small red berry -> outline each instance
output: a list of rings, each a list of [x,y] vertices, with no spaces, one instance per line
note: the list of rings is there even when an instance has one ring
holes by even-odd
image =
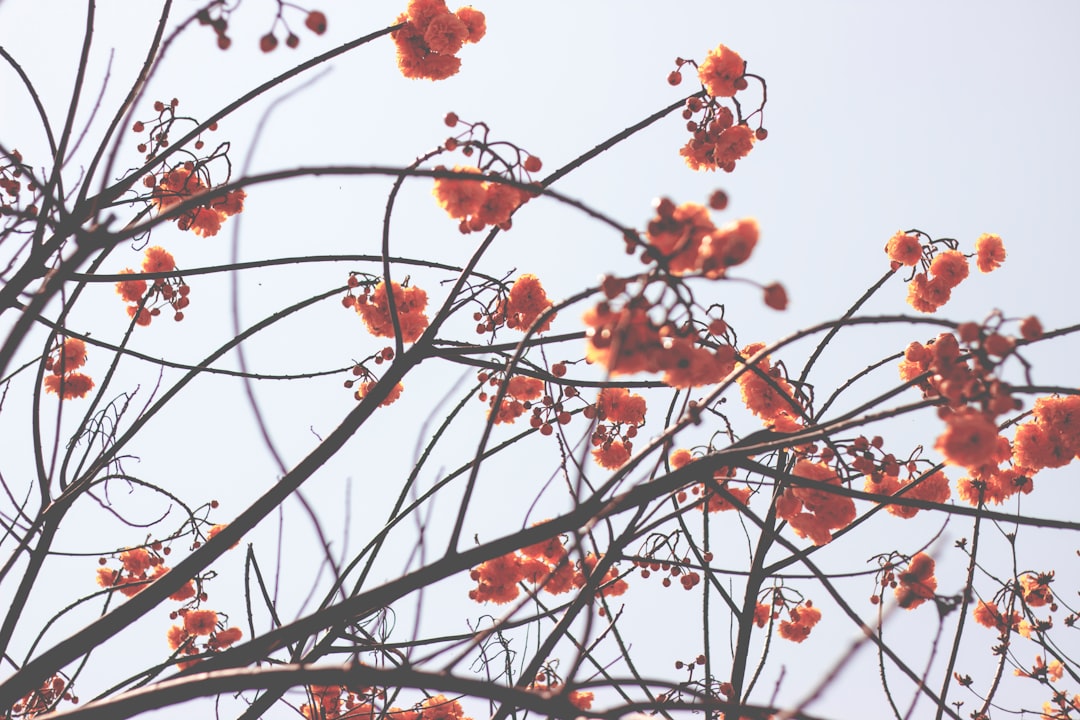
[[[305,26],[313,32],[320,35],[326,32],[327,26],[327,19],[325,14],[320,11],[310,11],[305,20]]]
[[[755,130],[755,136],[758,141],[764,141],[768,136],[768,130],[762,127]]]
[[[455,112],[448,112],[444,119],[444,123],[449,127],[455,127],[459,119]]]
[[[708,203],[710,208],[719,211],[726,209],[729,199],[726,193],[721,190],[716,190],[710,195]]]
[[[524,162],[524,169],[528,172],[532,173],[540,171],[542,164],[541,160],[539,158],[529,155]]]
[[[294,49],[299,45],[301,39],[297,35],[290,33],[287,37],[285,43],[289,48]]]
[[[278,40],[272,33],[268,33],[260,38],[260,42],[259,45],[262,52],[267,53],[271,52],[278,46]]]
[[[748,82],[745,77],[740,77],[735,80],[733,84],[737,91],[745,90],[748,86]]]
[[[217,37],[217,46],[222,50],[227,50],[231,45],[231,39],[226,35],[222,34]]]
[[[676,86],[681,83],[682,79],[681,73],[678,71],[673,71],[667,76],[667,81],[669,85]]]
[[[133,125],[132,130],[137,133],[143,132],[145,128],[144,124],[140,121],[136,121]]]

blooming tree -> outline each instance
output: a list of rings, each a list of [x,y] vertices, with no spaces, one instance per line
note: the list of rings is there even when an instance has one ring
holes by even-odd
[[[875,682],[858,689],[863,716],[985,718],[1017,711],[1045,718],[1080,717],[1080,679],[1070,635],[1077,618],[1067,560],[1026,552],[1019,537],[1059,538],[1080,525],[1028,506],[1080,452],[1080,398],[1073,388],[1036,384],[1032,352],[1069,339],[1078,326],[1048,328],[1023,310],[995,310],[979,321],[947,317],[952,292],[1009,269],[1006,241],[993,232],[956,240],[915,228],[883,232],[878,274],[854,282],[847,310],[777,338],[763,335],[758,317],[787,310],[786,285],[748,262],[770,237],[753,217],[732,217],[726,191],[660,199],[623,217],[560,190],[560,183],[665,123],[685,134],[664,152],[730,186],[767,138],[768,84],[755,59],[719,43],[657,71],[657,107],[553,168],[535,142],[519,143],[483,117],[415,107],[441,140],[392,165],[369,164],[343,143],[333,164],[261,167],[260,137],[277,104],[299,103],[306,78],[361,51],[394,57],[398,73],[427,89],[469,70],[470,53],[489,33],[483,8],[415,0],[337,47],[325,42],[336,12],[277,1],[178,8],[165,1],[141,61],[121,95],[94,98],[88,84],[99,26],[89,1],[73,93],[59,113],[15,56],[0,48],[23,111],[37,118],[45,142],[0,136],[4,340],[0,348],[3,555],[0,704],[8,716],[128,717],[200,698],[218,714],[310,718],[617,717],[632,712],[736,718],[820,717],[813,706],[858,656]],[[290,256],[250,250],[244,223],[308,214],[318,201],[303,194],[327,179],[358,183],[353,192],[380,203],[372,218],[342,219],[341,233],[364,232],[363,253],[314,235]],[[314,53],[215,105],[156,93],[186,49],[200,43],[227,67],[245,37],[268,62],[293,49]],[[600,254],[567,252],[558,273],[545,274],[515,240],[548,211],[586,218]],[[888,330],[851,368],[834,357],[867,328]],[[264,371],[262,359],[285,356],[319,364],[316,370]],[[435,235],[409,240],[413,216],[438,213]],[[244,143],[229,134],[256,107],[256,129]],[[259,201],[279,188],[292,188],[290,204]]]

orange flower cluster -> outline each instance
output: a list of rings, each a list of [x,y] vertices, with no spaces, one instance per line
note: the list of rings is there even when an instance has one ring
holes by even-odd
[[[803,642],[809,635],[812,629],[821,620],[821,612],[808,599],[805,604],[796,606],[789,610],[789,620],[784,620],[779,623],[778,630],[780,637],[798,643]]]
[[[160,543],[154,543],[148,548],[132,548],[119,553],[121,568],[113,569],[104,566],[107,562],[105,558],[100,558],[99,562],[102,566],[97,569],[97,583],[102,588],[115,588],[126,597],[132,597],[142,591],[153,581],[169,572],[161,552],[162,548]],[[194,582],[190,580],[168,598],[181,603],[197,596]]]
[[[933,598],[937,588],[937,582],[934,576],[935,564],[934,560],[927,554],[920,552],[911,558],[907,569],[897,575],[898,585],[895,590],[895,595],[899,606],[906,609],[913,609],[924,603],[928,599]]]
[[[759,360],[738,378],[743,402],[752,413],[763,420],[766,426],[781,432],[793,432],[801,429],[801,403],[796,399],[791,384],[783,377],[780,368],[772,366],[768,356]],[[745,347],[742,353],[744,357],[751,358],[765,347],[765,343],[754,343]]]
[[[425,291],[415,286],[404,287],[393,280],[391,285],[402,335],[403,342],[413,342],[419,338],[430,322],[425,313],[428,298]],[[370,333],[378,337],[394,337],[394,329],[384,282],[380,282],[372,292],[366,285],[363,294],[357,296],[354,305],[356,312],[360,314]]]
[[[600,420],[612,423],[639,426],[644,424],[647,407],[645,398],[641,394],[631,393],[627,388],[619,387],[609,387],[601,390],[595,404],[596,412],[595,416]]]
[[[495,424],[512,423],[528,409],[528,403],[541,398],[544,392],[544,384],[542,380],[525,376],[512,376],[507,383],[506,393],[499,407],[494,420]],[[493,412],[494,395],[489,398],[489,403]],[[498,384],[498,380],[490,377],[489,382],[493,380]]]
[[[734,477],[734,467],[723,467],[713,473],[713,483],[701,483],[691,486],[689,491],[679,491],[675,497],[680,504],[686,502],[691,494],[695,496],[704,496],[704,502],[699,505],[700,510],[711,512],[717,512],[738,509],[739,505],[733,504],[728,497],[717,491],[716,486],[720,485],[742,505],[747,506],[753,493],[750,487],[736,487],[728,484],[728,480]],[[678,449],[671,454],[669,461],[672,468],[678,469],[691,463],[694,459],[690,451],[685,449]]]
[[[970,274],[966,257],[957,250],[947,250],[935,256],[929,267],[929,273],[917,273],[909,285],[907,299],[912,308],[922,313],[932,313],[948,302],[951,296],[951,290]]]
[[[57,710],[60,702],[65,701],[77,704],[80,700],[70,692],[70,683],[60,675],[54,675],[44,681],[39,688],[28,693],[12,706],[9,717],[20,718],[30,718]]]
[[[924,258],[924,248],[918,236],[898,232],[886,243],[885,250],[894,271],[902,266],[915,267],[921,262],[928,271],[916,274],[909,284],[907,301],[916,311],[932,314],[950,299],[952,290],[970,274],[967,257],[956,249],[941,251],[928,262]],[[977,267],[984,273],[997,269],[1005,258],[1005,252],[1000,236],[984,234],[976,240]]]
[[[708,346],[696,335],[670,323],[659,326],[652,321],[643,303],[630,301],[620,310],[613,310],[606,301],[587,311],[584,316],[587,343],[586,358],[589,362],[602,364],[613,376],[645,372],[663,372],[663,382],[671,387],[680,388],[696,387],[717,383],[731,373],[735,365],[734,348],[724,345],[714,348]]]
[[[946,431],[939,436],[935,446],[948,463],[966,468],[984,482],[1010,454],[1008,441],[999,436],[995,416],[1015,409],[1016,405],[1007,388],[993,375],[993,367],[988,367],[977,357],[970,361],[962,360],[959,342],[955,335],[944,333],[927,345],[913,341],[905,350],[904,359],[900,365],[900,377],[906,381],[917,381],[926,397],[943,397],[946,403],[939,411],[946,423]],[[982,334],[980,328],[969,329],[962,326],[960,334],[971,344]],[[989,354],[999,334],[994,333],[980,341]]]
[[[435,178],[433,193],[438,203],[452,218],[460,220],[459,230],[463,233],[478,232],[489,226],[498,226],[505,230],[511,228],[511,215],[530,198],[529,193],[508,184],[464,178]],[[454,171],[471,174],[481,172],[478,168],[455,166]],[[437,166],[435,170],[445,170],[445,166]]]
[[[1034,419],[1018,426],[1013,443],[1013,460],[1016,465],[1026,468],[1033,473],[1041,469],[1061,467],[1071,462],[1080,452],[1080,396],[1042,397],[1036,399],[1033,409]]]
[[[43,385],[46,391],[57,395],[62,399],[84,398],[93,388],[95,384],[90,377],[75,370],[84,366],[86,361],[86,347],[84,342],[76,338],[65,338],[52,354],[48,355],[45,360],[45,370],[49,373],[44,376]]]
[[[1030,626],[1017,611],[1012,611],[1007,619],[994,602],[988,603],[980,600],[973,611],[973,618],[979,624],[989,628],[996,629],[999,633],[1004,634],[1010,630],[1018,632],[1025,637],[1030,635]]]
[[[455,14],[449,11],[444,0],[410,0],[406,12],[398,16],[395,23],[404,25],[391,34],[397,50],[397,62],[402,75],[407,78],[445,79],[457,73],[462,62],[456,55],[465,44],[479,42],[486,32],[485,15],[470,6],[462,7]]]
[[[832,540],[832,531],[847,526],[855,517],[855,507],[851,498],[841,496],[829,490],[830,487],[839,487],[841,483],[835,471],[827,465],[800,459],[796,463],[791,473],[793,477],[811,480],[811,484],[788,487],[776,500],[776,511],[778,517],[788,522],[799,537],[809,537],[816,546],[824,545]]]
[[[545,671],[541,671],[528,689],[533,692],[555,695],[561,693],[564,689],[563,683],[556,677],[549,677]],[[568,692],[566,698],[571,705],[581,710],[590,710],[595,699],[594,693],[587,691],[575,691]]]
[[[395,402],[401,395],[403,391],[403,384],[399,382],[390,391],[380,404],[380,407],[388,406]],[[363,381],[359,386],[353,396],[358,400],[362,400],[378,382],[376,381]]]
[[[237,189],[211,198],[175,217],[179,230],[190,230],[201,237],[210,237],[216,235],[225,219],[242,212],[246,193],[243,189]],[[147,181],[154,184],[152,199],[160,212],[164,213],[183,202],[208,193],[209,189],[195,172],[194,163],[188,162],[166,173],[154,183],[154,178],[150,177]]]
[[[536,276],[531,274],[523,274],[515,281],[510,290],[504,305],[501,309],[506,319],[506,324],[509,328],[524,331],[528,330],[541,315],[552,307],[552,303],[548,298],[544,289]],[[552,314],[536,329],[536,333],[543,333],[550,329],[551,324],[557,314]]]
[[[1034,665],[1030,671],[1026,671],[1020,668],[1013,669],[1016,676],[1028,677],[1036,679],[1048,679],[1052,682],[1057,682],[1062,679],[1064,672],[1064,666],[1062,662],[1056,659],[1051,660],[1048,665],[1041,655],[1036,655]],[[1080,709],[1080,703],[1078,703],[1078,709]]]
[[[737,53],[722,44],[708,53],[706,58],[698,67],[698,76],[708,96],[704,99],[696,96],[689,97],[682,115],[693,137],[679,150],[690,169],[734,171],[736,161],[749,154],[755,140],[764,140],[768,133],[762,128],[753,132],[740,115],[738,122],[730,109],[717,103],[716,98],[731,97],[748,86],[745,74],[746,63]],[[669,77],[669,81],[678,84],[683,61],[678,60],[679,69]],[[695,122],[693,116],[702,111],[703,117]]]
[[[1031,607],[1039,607],[1050,605],[1051,610],[1055,610],[1054,597],[1048,585],[1054,580],[1054,571],[1036,574],[1027,573],[1019,577],[1021,593],[1026,604]]]
[[[710,278],[723,277],[728,268],[741,264],[749,258],[758,242],[759,230],[757,222],[749,217],[718,228],[713,223],[708,209],[700,204],[690,202],[677,206],[669,199],[663,198],[656,205],[657,214],[647,225],[647,238],[652,256],[661,258],[668,270],[674,274],[701,273]]]
[[[134,318],[137,325],[145,326],[150,324],[153,318],[160,315],[162,307],[169,306],[174,310],[174,319],[181,322],[184,318],[184,310],[190,303],[190,288],[180,277],[174,278],[157,278],[149,287],[146,280],[138,279],[120,281],[116,283],[116,291],[127,304],[128,316]],[[159,246],[152,246],[145,251],[142,267],[143,272],[150,273],[170,272],[176,269],[175,260],[171,253]],[[130,274],[135,273],[131,268],[125,268],[120,274]],[[148,286],[151,294],[144,305],[143,298],[147,295]],[[155,302],[160,298],[161,302]]]
[[[864,486],[866,492],[885,495],[896,495],[902,493],[903,497],[935,503],[943,503],[949,499],[951,495],[949,480],[943,472],[938,471],[924,477],[912,472],[907,482],[901,483],[899,479],[899,466],[895,466],[896,474],[882,473],[867,475]],[[919,512],[920,508],[895,504],[886,504],[886,510],[892,515],[907,519],[913,517]]]
[[[477,587],[469,592],[469,597],[476,602],[492,602],[503,604],[510,602],[520,595],[519,583],[526,582],[538,586],[548,593],[557,595],[585,586],[599,559],[590,553],[577,566],[569,561],[566,549],[559,537],[555,537],[490,560],[471,570],[470,578],[478,583]],[[612,566],[603,578],[598,594],[604,596],[618,596],[626,592],[628,584],[620,578],[617,568]]]
[[[644,396],[631,393],[625,388],[611,387],[601,390],[595,404],[585,409],[584,416],[604,421],[597,424],[591,438],[594,460],[600,465],[608,469],[618,469],[629,460],[633,451],[633,440],[636,436],[640,426],[644,424],[647,407]]]
[[[234,627],[223,628],[219,626],[218,614],[214,610],[202,609],[181,609],[177,613],[183,620],[182,624],[171,626],[167,634],[168,646],[179,655],[185,656],[198,655],[209,652],[219,652],[238,642],[243,636],[242,629]],[[200,661],[196,659],[178,663],[179,669],[186,669]],[[206,636],[206,640],[200,646],[199,641],[200,636]]]

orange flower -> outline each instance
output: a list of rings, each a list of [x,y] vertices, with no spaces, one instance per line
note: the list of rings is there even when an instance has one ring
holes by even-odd
[[[183,627],[178,625],[173,625],[167,632],[167,639],[169,646],[172,650],[177,650],[186,642],[189,636]]]
[[[145,548],[135,548],[120,553],[119,558],[124,567],[125,571],[134,576],[144,575],[151,567],[150,554]]]
[[[398,399],[403,391],[403,384],[398,382],[390,391],[387,395],[380,403],[380,407],[388,406]],[[353,396],[358,400],[362,400],[378,382],[372,381],[366,381],[361,383]]]
[[[657,327],[651,322],[645,309],[638,308],[613,311],[604,304],[586,311],[583,319],[587,327],[586,334],[587,342],[586,357],[589,362],[599,363],[613,375],[631,374],[642,371],[655,372],[661,369],[659,363],[664,347]]]
[[[243,634],[241,629],[237,627],[231,627],[224,630],[219,631],[215,633],[215,646],[220,649],[226,648],[236,643],[242,638]]]
[[[1004,633],[1011,628],[1017,630],[1021,619],[1020,615],[1014,611],[1008,620],[1003,616],[996,603],[987,603],[980,600],[973,611],[973,617],[977,623],[989,628],[997,629],[999,632]]]
[[[504,604],[516,598],[520,592],[517,583],[523,579],[521,558],[515,552],[486,561],[470,572],[470,577],[479,583],[477,587],[469,592],[469,597],[477,602],[485,602],[490,601],[499,604]]]
[[[716,229],[703,237],[698,251],[699,259],[699,268],[710,278],[722,277],[728,268],[741,264],[749,259],[759,239],[759,225],[754,218],[744,218]]]
[[[771,617],[771,607],[762,603],[757,603],[754,612],[753,623],[760,628],[764,628]]]
[[[52,372],[57,375],[62,375],[83,366],[86,360],[86,348],[85,344],[82,340],[75,338],[65,338],[60,346],[58,356],[52,368]]]
[[[612,387],[601,389],[595,405],[601,414],[601,419],[616,423],[624,423],[632,425],[640,425],[644,423],[646,408],[646,402],[643,396],[631,393],[625,388]]]
[[[976,241],[977,265],[980,271],[984,273],[991,272],[1002,264],[1006,258],[1006,254],[1002,240],[999,236],[990,234],[983,234]]]
[[[146,250],[142,265],[143,271],[149,273],[168,272],[176,269],[175,261],[172,255],[162,247],[158,246],[153,246]]]
[[[553,306],[538,278],[531,274],[523,274],[513,284],[506,300],[505,307],[506,323],[507,327],[524,331],[530,327],[540,315]],[[555,319],[555,314],[551,314],[537,329],[537,333],[545,332],[550,329],[551,323]]]
[[[896,476],[885,476],[875,483],[871,477],[867,476],[864,485],[864,491],[884,495],[894,495],[899,493],[901,489],[912,486],[903,493],[903,497],[922,500],[937,503],[944,503],[952,495],[948,479],[943,472],[938,471],[927,477],[920,479],[918,483],[913,485],[915,477],[902,485]],[[886,510],[892,515],[906,519],[913,517],[919,512],[920,508],[896,504],[886,504]]]
[[[486,19],[483,13],[470,6],[465,6],[456,11],[457,16],[466,26],[468,33],[468,37],[466,42],[475,43],[482,39],[486,33]]]
[[[673,469],[678,469],[690,463],[693,459],[691,452],[686,449],[679,449],[671,454],[669,461]]]
[[[63,376],[50,374],[44,377],[44,386],[46,391],[59,395],[64,399],[84,398],[94,388],[94,381],[87,375],[80,373],[70,373]]]
[[[571,691],[568,696],[569,703],[581,710],[587,710],[591,709],[594,699],[594,693],[586,691]]]
[[[477,213],[485,197],[485,190],[484,183],[466,179],[444,178],[435,178],[433,193],[439,205],[453,218],[462,219]],[[455,166],[453,171],[464,173],[480,173],[479,168]],[[442,165],[435,170],[445,169]]]
[[[1027,422],[1018,426],[1013,443],[1013,458],[1015,463],[1033,471],[1045,468],[1055,468],[1062,467],[1070,463],[1075,455],[1066,443],[1062,434],[1048,431],[1043,425],[1037,422]]]
[[[485,225],[497,225],[502,226],[509,222],[511,214],[521,206],[528,198],[523,192],[512,186],[500,183],[486,183],[484,198],[476,214],[476,218]]]
[[[950,300],[951,292],[951,287],[941,278],[928,279],[926,273],[918,273],[909,284],[907,301],[916,311],[924,313],[932,313]]]
[[[430,322],[424,312],[427,304],[427,293],[417,286],[403,287],[396,281],[392,281],[391,287],[398,310],[398,318],[404,342],[413,342],[420,337]],[[390,314],[385,283],[379,282],[371,296],[361,296],[355,306],[356,310],[362,317],[369,331],[374,335],[380,337],[394,337],[393,323]]]
[[[768,424],[781,431],[790,431],[798,428],[797,416],[802,406],[794,399],[794,391],[790,384],[780,375],[779,371],[774,371],[767,356],[758,360],[754,367],[741,374],[738,379],[743,400],[748,409]],[[761,343],[754,343],[743,349],[743,356],[749,358],[756,354],[765,346]]]
[[[899,264],[913,267],[917,265],[922,256],[922,245],[916,236],[908,235],[898,231],[886,244],[885,250],[890,260]]]
[[[809,537],[815,545],[824,545],[832,540],[832,531],[847,526],[855,518],[855,508],[852,499],[834,493],[828,488],[840,486],[840,479],[829,466],[803,459],[798,461],[792,470],[792,476],[816,481],[805,486],[801,484],[788,489],[776,500],[777,515],[788,522],[799,537]]]
[[[899,607],[907,609],[914,609],[935,595],[937,584],[934,574],[935,562],[929,555],[921,552],[912,557],[907,569],[899,573],[897,577],[899,584],[895,591]]]
[[[217,620],[217,613],[212,610],[189,610],[184,616],[184,628],[189,635],[208,635],[216,630]]]
[[[726,172],[731,172],[734,168],[735,161],[748,155],[752,149],[755,136],[752,130],[746,124],[740,124],[729,128],[720,133],[716,141],[715,156],[716,164]]]
[[[737,93],[736,81],[744,76],[746,64],[738,53],[721,44],[707,54],[706,58],[698,67],[699,78],[708,93],[714,97],[731,97]]]
[[[507,383],[507,392],[506,394],[518,400],[525,401],[537,400],[543,395],[544,387],[544,382],[536,378],[525,376],[512,376]]]
[[[699,253],[703,242],[716,228],[712,222],[708,209],[697,203],[685,203],[677,206],[666,200],[657,204],[657,216],[650,221],[647,227],[647,239],[652,249],[666,260],[668,269],[675,274],[691,272],[700,269]]]
[[[1019,577],[1025,603],[1032,607],[1040,607],[1053,603],[1054,599],[1048,583],[1053,580],[1053,572],[1039,575],[1027,574]]]
[[[138,279],[136,280],[130,280],[120,281],[116,283],[116,291],[126,303],[138,304],[146,293],[148,285],[145,280]],[[135,271],[129,268],[125,268],[120,274],[133,274]]]
[[[969,269],[967,259],[957,250],[947,250],[937,255],[931,263],[929,272],[935,279],[939,279],[950,288],[955,287],[969,275]]]
[[[605,442],[593,450],[593,454],[595,461],[603,467],[610,469],[617,469],[626,463],[630,458],[631,453],[629,448],[627,448],[623,441],[618,440],[614,440],[609,442]]]
[[[809,635],[812,629],[821,620],[821,611],[807,602],[807,604],[794,607],[789,610],[790,619],[779,622],[778,633],[783,638],[798,643],[803,642]]]
[[[948,428],[937,440],[935,448],[944,455],[946,463],[971,468],[978,468],[993,462],[997,450],[998,430],[992,418],[986,414],[972,409],[964,409],[951,414],[945,419]]]

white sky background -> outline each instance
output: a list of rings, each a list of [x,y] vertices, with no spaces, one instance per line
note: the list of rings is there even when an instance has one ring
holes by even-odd
[[[1074,323],[1079,143],[1076,133],[1079,6],[1072,3],[723,3],[483,2],[489,35],[463,51],[461,75],[439,83],[401,79],[387,37],[330,64],[330,72],[273,110],[256,151],[251,171],[329,164],[404,165],[445,138],[444,113],[489,123],[494,138],[517,142],[553,168],[696,88],[689,72],[678,89],[664,82],[676,56],[701,58],[721,41],[739,52],[769,84],[765,123],[771,134],[729,175],[692,173],[676,153],[687,135],[676,113],[557,185],[628,225],[644,226],[656,196],[701,202],[718,186],[733,198],[721,221],[753,215],[762,227],[761,244],[737,275],[786,285],[792,306],[782,315],[763,308],[758,291],[746,284],[721,285],[716,291],[743,342],[775,339],[799,327],[837,317],[887,268],[883,243],[901,227],[958,239],[966,252],[983,231],[1001,234],[1010,256],[1002,270],[961,284],[941,314],[959,320],[982,320],[993,307],[1014,318],[1036,313],[1048,329]],[[237,383],[207,380],[185,395],[135,450],[139,471],[166,483],[186,483],[197,503],[213,495],[223,502],[223,521],[277,476],[254,434]],[[151,100],[179,97],[181,110],[199,118],[296,61],[389,24],[405,3],[378,1],[324,6],[331,28],[322,39],[303,31],[300,49],[259,53],[256,39],[269,27],[273,3],[249,0],[233,15],[233,49],[220,53],[209,30],[196,28],[172,48],[139,116],[149,120]],[[252,189],[238,225],[241,259],[324,253],[376,253],[388,181],[327,178]],[[447,374],[423,367],[420,380],[406,380],[406,396],[304,489],[310,497],[330,501],[324,520],[332,537],[347,504],[336,500],[347,481],[352,487],[351,543],[360,543],[385,514],[382,477],[390,488],[414,454],[415,429],[446,390]],[[633,270],[617,236],[565,209],[538,200],[524,208],[480,269],[493,273],[535,272],[555,298],[571,293],[604,272]],[[56,0],[0,1],[0,42],[31,74],[57,126],[63,117],[82,34],[81,3]],[[295,372],[343,366],[381,347],[333,300],[249,345],[249,363],[262,372]],[[354,401],[335,376],[310,382],[257,387],[274,439],[291,465],[334,426]],[[97,130],[133,77],[156,16],[156,3],[102,1],[85,111],[101,86],[108,48],[117,48]],[[194,361],[231,335],[225,281],[192,277],[192,305],[179,326],[164,317],[135,335],[139,349]],[[429,181],[408,184],[393,226],[395,254],[462,262],[478,237],[463,238],[430,197]],[[244,275],[242,317],[245,324],[314,292],[340,284],[356,265],[342,264]],[[466,535],[489,539],[522,523],[520,513],[547,477],[530,467],[495,466],[481,481],[490,498],[471,515]],[[904,328],[844,334],[821,365],[823,387],[932,332]],[[806,644],[784,650],[788,668],[780,698],[794,701],[853,634],[851,627],[829,616]],[[0,139],[40,167],[41,135],[15,77],[0,71]],[[282,594],[286,616],[296,612],[315,576],[309,524],[290,508]],[[672,648],[666,600],[637,583],[626,605],[665,637],[645,650],[662,668],[700,652],[697,638]],[[861,694],[878,701],[874,662],[868,654],[812,712],[837,717],[862,717]],[[226,262],[235,217],[216,238],[202,239],[163,227],[152,238],[172,250],[181,268]],[[107,284],[71,320],[73,328],[118,339],[127,317]],[[294,83],[223,121],[214,139],[232,140],[234,169],[246,161],[254,127],[269,105]],[[1074,340],[1032,354],[1039,384],[1074,385]],[[885,517],[860,536],[874,548],[914,551],[933,532],[892,540],[916,526]],[[890,446],[932,445],[938,422],[930,415],[895,423]],[[0,419],[2,437],[24,439],[27,422],[15,387]],[[910,313],[899,276],[866,309],[874,313]],[[443,596],[426,602],[454,609],[425,617],[425,628],[455,623],[477,609]],[[1060,477],[1045,510],[1068,519],[1075,495]],[[831,554],[838,568],[864,568],[864,549]],[[25,463],[9,440],[2,454],[7,475]],[[224,569],[211,594],[223,604],[233,595]],[[856,607],[870,615],[866,582],[851,589]],[[413,273],[435,300],[442,276]],[[108,270],[138,263],[135,252],[121,249]],[[90,552],[138,542],[140,537],[110,537]],[[1076,567],[1060,565],[1058,583],[1075,587]],[[78,561],[68,572],[84,573],[91,591],[93,561]],[[262,551],[271,562],[277,527],[268,527]],[[579,308],[563,315],[556,329],[574,330]],[[400,569],[406,547],[381,570],[389,576]],[[164,618],[145,622],[149,633],[164,633]],[[157,376],[132,369],[145,387]],[[199,6],[178,1],[178,17]],[[91,351],[90,372],[106,367]],[[521,490],[506,485],[527,479],[537,483]],[[134,161],[134,134],[123,138]],[[85,550],[78,532],[66,541]]]

